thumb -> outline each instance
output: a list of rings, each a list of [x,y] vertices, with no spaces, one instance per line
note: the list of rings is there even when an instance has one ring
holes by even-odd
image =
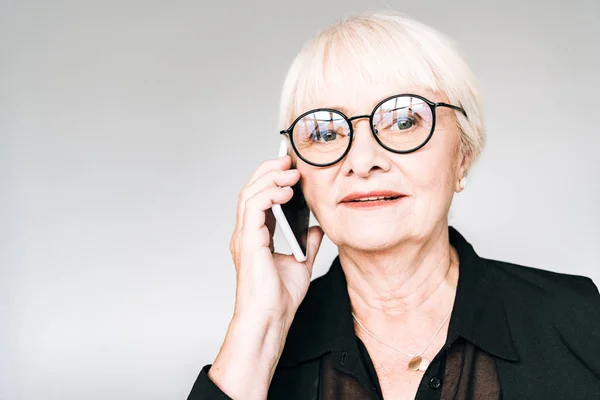
[[[312,270],[313,264],[323,239],[324,233],[320,226],[313,226],[309,228],[308,235],[307,258],[305,262],[312,275]]]

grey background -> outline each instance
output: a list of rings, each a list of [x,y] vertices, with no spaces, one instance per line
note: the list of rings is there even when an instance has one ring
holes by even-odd
[[[215,359],[233,309],[235,281],[228,245],[234,222],[237,193],[261,160],[275,156],[278,146],[277,113],[281,83],[293,56],[310,36],[345,13],[390,7],[404,12],[454,37],[482,84],[489,141],[465,191],[455,197],[451,220],[482,256],[562,272],[585,275],[600,283],[600,186],[599,78],[600,64],[600,4],[598,0],[489,2],[479,0],[370,2],[354,0],[288,2],[106,1],[54,1],[0,1],[0,399],[185,399],[201,367]],[[335,254],[334,245],[326,241],[318,257],[314,276],[324,274]],[[286,249],[278,233],[277,247]]]

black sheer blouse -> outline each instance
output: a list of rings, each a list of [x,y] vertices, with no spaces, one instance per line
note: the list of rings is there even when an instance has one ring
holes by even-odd
[[[453,227],[449,227],[449,239],[459,256],[459,278],[445,344],[431,361],[420,382],[415,399],[465,400],[470,399],[587,399],[600,398],[600,299],[597,288],[589,278],[557,273],[479,258],[469,243]],[[327,274],[313,280],[306,296],[297,312],[287,337],[285,346],[269,389],[268,399],[290,399],[340,400],[365,399],[382,400],[383,396],[375,368],[365,346],[355,332],[346,280],[337,256]],[[230,399],[207,377],[210,364],[204,366],[188,399]],[[512,325],[507,315],[506,307],[512,311]],[[565,387],[563,379],[570,383]]]

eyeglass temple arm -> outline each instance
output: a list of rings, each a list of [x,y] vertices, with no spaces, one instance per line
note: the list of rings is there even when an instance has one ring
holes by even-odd
[[[468,118],[466,111],[461,107],[456,106],[446,103],[441,102],[439,103],[435,103],[436,108],[437,107],[441,106],[442,107],[447,107],[461,112],[462,113]]]

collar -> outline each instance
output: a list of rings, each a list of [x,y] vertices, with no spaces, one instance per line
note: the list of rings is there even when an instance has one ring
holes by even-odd
[[[305,297],[298,310],[290,327],[282,355],[279,362],[284,366],[288,366],[319,357],[327,352],[332,352],[333,361],[337,367],[350,373],[359,371],[358,344],[355,333],[345,275],[337,255],[326,275],[313,280]],[[486,260],[478,256],[469,242],[453,227],[448,228],[450,245],[456,248],[459,258],[459,275],[454,305],[449,324],[446,347],[460,336],[492,355],[501,358],[512,361],[519,359],[513,342],[502,300],[496,288],[492,267]]]

